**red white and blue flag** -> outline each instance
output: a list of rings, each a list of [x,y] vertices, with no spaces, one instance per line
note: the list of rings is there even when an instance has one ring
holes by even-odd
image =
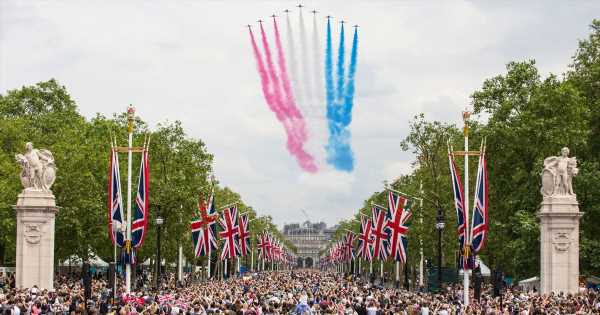
[[[245,256],[250,253],[251,249],[250,241],[249,224],[249,219],[247,214],[241,214],[239,217],[239,234],[240,248],[240,252],[241,256]]]
[[[357,252],[357,256],[366,260],[370,262],[373,258],[373,241],[374,243],[372,232],[372,225],[371,220],[367,218],[361,217],[361,229],[360,233],[358,237],[358,243],[359,241]]]
[[[259,257],[264,260],[268,260],[269,244],[268,237],[265,231],[264,233],[259,236],[258,241]]]
[[[346,261],[350,261],[355,258],[354,251],[354,241],[356,238],[355,234],[352,232],[348,231],[345,237],[343,245],[343,251],[344,251],[343,255],[343,259]]]
[[[457,231],[458,235],[460,256],[459,261],[459,269],[468,269],[469,265],[468,260],[469,256],[469,250],[466,246],[467,238],[466,228],[467,228],[464,196],[462,184],[459,173],[458,173],[454,159],[454,156],[448,148],[449,164],[451,175],[452,185],[456,211],[457,215]]]
[[[191,223],[192,237],[195,255],[196,257],[205,256],[210,256],[213,250],[217,249],[216,234],[216,225],[218,217],[215,207],[214,200],[214,192],[212,192],[208,203],[201,197],[200,198],[198,206],[198,216],[194,218]]]
[[[111,150],[109,163],[108,186],[108,229],[111,241],[118,247],[123,247],[125,242],[125,227],[123,223],[123,206],[121,190],[118,153],[114,147]]]
[[[219,232],[219,236],[224,240],[220,257],[221,260],[234,258],[238,256],[240,251],[239,246],[238,237],[239,239],[239,229],[237,219],[237,206],[231,206],[233,207],[225,208],[219,221],[222,228],[222,232]]]
[[[471,228],[471,240],[473,255],[477,255],[484,247],[489,228],[488,205],[488,183],[486,162],[485,155],[485,147],[482,143],[482,148],[480,156],[476,183],[474,204]]]
[[[387,259],[389,252],[389,243],[387,233],[385,233],[386,220],[386,210],[379,207],[374,204],[372,208],[373,232],[373,236],[374,240],[373,251],[374,257],[380,260],[384,260]]]
[[[142,156],[138,181],[137,193],[134,206],[134,214],[131,227],[132,231],[132,246],[137,249],[142,246],[147,232],[149,203],[149,160],[147,147],[142,151]]]
[[[408,221],[412,215],[410,208],[412,203],[407,199],[389,190],[388,199],[389,208],[386,225],[385,225],[390,248],[389,253],[396,261],[400,261],[406,264],[407,254],[407,249],[408,241],[407,237],[409,230]]]

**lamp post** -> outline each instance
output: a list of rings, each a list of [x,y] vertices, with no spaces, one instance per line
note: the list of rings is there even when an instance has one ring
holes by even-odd
[[[160,251],[161,247],[161,227],[164,222],[164,220],[160,215],[160,206],[158,206],[157,209],[157,215],[155,223],[156,223],[157,229],[157,245],[156,254],[157,258],[156,265],[156,287],[158,291],[160,288],[161,266],[161,255]]]
[[[442,233],[445,226],[444,217],[444,211],[440,206],[438,209],[438,214],[436,219],[437,223],[436,224],[436,228],[438,232],[438,273],[437,275],[438,287],[440,291],[442,288]]]

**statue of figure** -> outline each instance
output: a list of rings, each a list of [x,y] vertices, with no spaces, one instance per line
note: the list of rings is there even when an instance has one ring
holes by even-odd
[[[565,147],[561,149],[561,156],[553,156],[549,157],[544,160],[544,168],[542,172],[542,185],[541,192],[543,196],[555,196],[559,195],[574,196],[572,185],[572,178],[578,174],[577,162],[575,157],[569,157],[570,150],[566,147]]]
[[[56,168],[53,156],[50,151],[43,149],[39,150],[34,148],[32,142],[27,142],[25,146],[26,150],[25,154],[17,154],[15,157],[17,162],[22,168],[20,176],[22,185],[24,186],[25,190],[37,190],[48,191],[54,182],[56,177]]]

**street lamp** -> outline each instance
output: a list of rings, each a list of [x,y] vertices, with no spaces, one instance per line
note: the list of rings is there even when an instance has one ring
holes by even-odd
[[[438,209],[438,214],[436,218],[436,226],[435,226],[438,232],[438,280],[438,287],[440,291],[442,288],[442,234],[444,227],[445,229],[444,215],[444,211],[440,206]]]
[[[160,288],[161,265],[161,256],[160,252],[161,246],[161,227],[164,222],[164,220],[160,215],[160,206],[157,206],[157,215],[155,223],[156,223],[157,229],[157,245],[156,254],[157,258],[156,265],[156,287],[158,291]]]

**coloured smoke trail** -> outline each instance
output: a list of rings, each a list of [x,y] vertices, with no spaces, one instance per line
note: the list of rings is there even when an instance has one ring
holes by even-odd
[[[262,47],[258,45],[252,31],[249,31],[263,93],[268,106],[282,125],[286,133],[288,150],[305,172],[317,172],[317,160],[332,165],[335,170],[350,172],[354,169],[354,156],[351,146],[351,136],[350,127],[354,102],[358,47],[358,32],[355,28],[349,58],[346,57],[345,34],[343,22],[341,24],[334,70],[332,28],[330,17],[327,18],[324,60],[319,41],[319,35],[316,10],[310,11],[314,14],[311,42],[307,37],[307,31],[301,7],[299,6],[297,38],[299,42],[298,46],[294,46],[294,34],[289,14],[286,14],[287,38],[287,51],[283,47],[279,26],[273,14],[273,32],[274,50],[270,48],[264,25],[260,23]]]
[[[287,140],[287,149],[295,157],[301,168],[308,172],[317,172],[317,167],[312,156],[305,151],[303,147],[306,137],[304,121],[293,102],[293,95],[287,94],[292,101],[286,104],[282,95],[277,73],[273,63],[268,43],[264,29],[261,23],[261,31],[263,46],[267,63],[266,67],[252,31],[249,29],[254,54],[256,61],[261,83],[263,94],[269,107],[275,114],[277,118],[282,124],[286,132]]]
[[[341,26],[337,63],[337,83],[334,88],[332,45],[331,25],[328,19],[327,28],[327,41],[326,46],[325,69],[326,92],[327,98],[327,114],[329,134],[329,140],[326,147],[327,155],[327,162],[339,170],[350,172],[354,167],[354,156],[350,144],[351,138],[351,134],[348,128],[352,119],[352,115],[354,92],[354,78],[356,71],[357,54],[358,44],[358,33],[355,29],[352,47],[348,77],[345,77],[345,67],[344,26]]]

